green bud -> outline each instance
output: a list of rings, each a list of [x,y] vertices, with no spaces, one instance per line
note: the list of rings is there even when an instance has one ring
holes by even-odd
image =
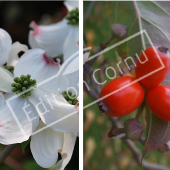
[[[12,83],[11,86],[14,87],[15,87],[15,83]]]
[[[17,90],[18,89],[14,88],[13,87],[12,92],[16,92]]]
[[[27,96],[24,94],[22,94],[21,97],[24,98]]]
[[[28,81],[24,81],[23,85],[26,86],[28,85]]]
[[[28,94],[26,95],[31,96],[31,92],[30,91],[26,93]]]
[[[24,77],[26,76],[22,75],[19,77],[23,80],[26,78]]]
[[[77,8],[69,12],[66,18],[68,21],[68,23],[66,24],[71,25],[78,25],[79,23],[79,9]]]
[[[76,19],[72,19],[71,21],[73,25],[74,24],[76,23]]]
[[[24,81],[20,78],[18,78],[18,83],[22,83]]]
[[[36,80],[33,80],[33,84],[36,84]]]
[[[72,101],[70,99],[69,103],[72,104]]]
[[[22,91],[25,91],[26,89],[26,87],[22,87]]]
[[[73,95],[72,94],[72,91],[68,91],[69,96]]]
[[[31,77],[31,75],[27,75],[27,78],[30,79]]]
[[[22,87],[21,84],[18,83],[15,85],[17,89],[21,88]]]
[[[18,81],[18,77],[15,77],[14,80],[17,84]]]
[[[73,105],[76,105],[78,101],[74,100],[73,103]]]
[[[29,88],[30,88],[35,86],[36,88],[36,80],[30,79],[31,77],[31,75],[26,75],[28,76],[21,75],[20,79],[19,77],[15,77],[14,80],[15,83],[12,83],[11,86],[14,87],[12,90],[14,92],[17,94],[18,94],[28,89]],[[28,96],[31,96],[31,91],[27,92],[26,92],[20,96],[22,97],[23,98],[24,98]],[[33,90],[32,88],[31,90]]]

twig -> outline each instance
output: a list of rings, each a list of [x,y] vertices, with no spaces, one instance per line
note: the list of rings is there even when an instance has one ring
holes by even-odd
[[[89,95],[90,97],[91,95],[92,99],[96,100],[98,97],[98,96],[94,91],[90,90],[90,92],[84,84],[84,89]],[[89,88],[91,89],[91,87]]]
[[[6,146],[6,147],[2,152],[0,155],[0,164],[4,161],[14,148],[16,146],[14,145],[10,145]]]
[[[127,139],[123,140],[122,140],[128,147],[131,151],[133,154],[134,158],[139,165],[141,165],[141,160],[142,156],[140,151],[135,145],[133,142]],[[142,166],[147,169],[152,170],[170,170],[169,168],[155,164],[151,163],[147,163],[149,162],[143,160],[143,162]],[[111,118],[112,123],[115,128],[121,128],[121,124],[118,122],[117,121],[115,118],[111,117],[110,120]]]
[[[137,111],[136,117],[134,118],[139,119],[140,118],[142,114],[145,107],[146,102],[146,98],[145,97],[142,103],[139,107]]]
[[[96,55],[106,48],[111,42],[113,39],[114,41],[115,36],[114,38],[111,34],[111,37],[107,39],[100,43],[100,44],[95,53]],[[89,61],[90,65],[92,65],[101,54],[100,54],[94,58],[93,59]]]

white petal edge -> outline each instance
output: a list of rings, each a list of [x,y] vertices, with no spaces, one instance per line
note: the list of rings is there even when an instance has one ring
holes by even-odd
[[[73,10],[77,8],[79,8],[79,1],[77,0],[74,1],[68,0],[64,2],[65,5],[69,11]]]
[[[65,61],[70,57],[71,57],[75,50],[76,50],[77,46],[79,43],[79,26],[70,26],[69,32],[67,37],[66,38],[65,42],[64,43],[63,47],[64,61]]]
[[[63,74],[64,75],[71,74],[78,70],[79,70],[79,52],[78,54],[79,50],[79,46],[77,45],[74,51],[69,58],[64,62],[66,63],[68,61],[69,65],[68,63],[67,69],[66,67],[65,70]],[[69,60],[68,59],[72,59],[71,60],[67,61]]]
[[[0,66],[1,66],[6,63],[8,58],[9,52],[11,48],[12,42],[12,40],[9,34],[4,30],[0,28]]]
[[[28,140],[31,135],[34,131],[37,126],[39,121],[39,117],[35,109],[31,104],[25,97],[25,99],[18,97],[10,101],[8,106],[6,102],[5,104],[0,110],[0,143],[6,145],[18,143],[22,143],[24,141]],[[13,96],[9,95],[5,95],[5,98],[8,98]],[[26,108],[24,107],[29,106]],[[25,108],[26,112],[24,110]],[[11,107],[11,111],[10,109]]]
[[[18,53],[22,51],[22,52],[26,52],[28,49],[29,48],[25,45],[18,42],[16,42],[12,44],[11,50],[10,50],[8,59],[7,64],[9,66],[15,66],[19,60]]]
[[[33,91],[31,97],[30,95],[29,100],[34,106],[37,110],[41,119],[45,124],[49,126],[53,129],[57,131],[60,131],[66,133],[76,132],[76,134],[79,130],[79,114],[77,110],[75,110],[75,106],[70,104],[65,100],[61,94],[56,92],[44,90],[38,88]]]
[[[66,88],[66,92],[67,91],[71,90],[74,94],[79,95],[79,50],[78,52],[79,47],[78,44],[76,48],[70,57],[64,62],[64,66],[63,64],[60,69],[65,71],[61,74],[66,76],[69,82],[69,86]],[[66,65],[68,66],[65,66]]]
[[[62,160],[61,160],[58,162],[55,170],[64,170],[64,169],[69,162],[72,156],[76,140],[77,137],[75,133],[72,133],[68,134],[64,134],[64,142],[62,152],[63,156]]]
[[[4,96],[0,91],[0,109],[4,106],[5,100]]]
[[[0,68],[0,91],[5,91],[3,92],[11,93],[12,86],[11,85],[13,82],[13,77],[12,73],[11,73],[7,70],[1,67]]]
[[[48,128],[44,130],[40,132],[39,132],[31,137],[31,141],[30,145],[31,151],[35,160],[36,160],[37,164],[44,168],[48,168],[54,165],[56,162],[58,158],[58,149],[62,148],[63,145],[64,133],[55,131],[53,129],[49,128]],[[44,124],[41,120],[36,130],[40,130],[42,128],[46,126]]]
[[[30,23],[30,28],[34,29],[30,31],[29,34],[29,44],[31,47],[32,48],[40,48],[46,51],[47,55],[51,57],[55,57],[59,55],[63,54],[62,48],[69,31],[69,27],[67,23],[68,21],[65,19],[63,19],[63,20],[55,24],[53,24],[45,26],[38,26],[34,21]]]

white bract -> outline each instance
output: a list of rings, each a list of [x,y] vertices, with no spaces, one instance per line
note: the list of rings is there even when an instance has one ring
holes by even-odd
[[[0,68],[0,91],[6,92],[5,97],[7,100],[12,96],[16,96],[6,104],[0,109],[0,143],[5,144],[20,143],[28,139],[35,130],[38,125],[40,117],[42,121],[56,131],[60,131],[66,133],[78,133],[78,113],[74,105],[69,104],[60,93],[61,92],[66,90],[69,86],[69,82],[66,76],[58,74],[60,69],[64,66],[60,67],[60,62],[56,63],[51,58],[47,57],[45,51],[40,49],[33,49],[27,51],[20,59],[16,65],[14,71],[14,75],[2,68]],[[12,87],[11,86],[14,77],[19,77],[22,75],[27,75],[29,74],[31,75],[31,79],[35,79],[37,82],[37,87],[31,91],[31,96],[24,98],[18,96],[11,92]],[[20,124],[20,126],[16,123],[15,116]],[[55,78],[51,76],[57,76]],[[56,123],[54,122],[60,120]],[[51,126],[53,122],[54,124]],[[68,115],[71,114],[71,116]]]
[[[4,100],[4,96],[0,91],[0,109],[4,106],[5,98]]]
[[[31,137],[31,141],[30,146],[33,156],[36,161],[41,167],[48,168],[54,165],[58,159],[58,153],[60,153],[62,157],[62,161],[61,159],[57,164],[56,170],[64,170],[65,166],[67,165],[71,158],[75,144],[77,136],[77,134],[75,133],[65,133],[52,130],[54,129],[48,128]],[[37,128],[38,131],[40,129],[46,126],[44,124],[41,120]]]
[[[0,66],[5,65],[3,64],[7,63],[7,66],[15,66],[19,59],[18,54],[21,50],[22,51],[24,52],[28,50],[28,47],[25,45],[21,44],[18,42],[16,42],[12,44],[12,40],[9,34],[4,30],[0,28]]]
[[[55,57],[60,56],[58,55],[63,54],[65,62],[71,55],[75,49],[79,41],[79,28],[78,24],[74,25],[68,24],[69,21],[65,18],[63,20],[55,24],[44,26],[38,26],[34,21],[30,23],[30,28],[32,29],[29,33],[29,43],[32,49],[33,48],[40,48],[46,51],[48,56]],[[68,13],[77,8],[78,10],[79,2],[77,1],[66,1],[65,4],[69,12]]]

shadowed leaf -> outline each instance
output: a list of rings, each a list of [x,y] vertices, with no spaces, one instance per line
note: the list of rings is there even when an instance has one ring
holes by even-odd
[[[143,132],[143,128],[139,120],[135,119],[128,119],[124,124],[125,131],[126,137],[133,141],[139,140],[141,137]]]
[[[168,13],[163,5],[163,1],[162,3],[162,7],[159,3],[151,1],[142,1],[144,2],[137,1],[139,2],[134,2],[138,14],[141,20],[141,29],[145,29],[146,30],[154,45],[161,46],[163,45],[167,47],[170,47],[170,34],[169,30],[170,26],[170,14]],[[144,41],[146,48],[151,45],[150,44],[144,37]],[[170,2],[165,4],[168,6],[170,6]]]
[[[170,122],[163,120],[159,118],[151,112],[148,111],[147,114],[147,131],[145,144],[143,153],[143,157],[148,153],[157,149],[163,145],[170,140]]]

